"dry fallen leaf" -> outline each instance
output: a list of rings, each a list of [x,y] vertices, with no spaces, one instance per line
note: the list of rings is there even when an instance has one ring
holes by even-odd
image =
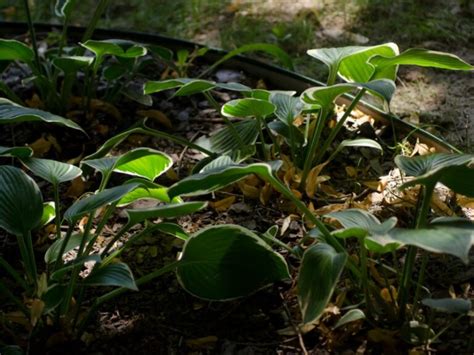
[[[223,212],[229,209],[234,202],[235,202],[236,198],[235,196],[229,196],[225,198],[217,201],[211,202],[210,201],[209,206],[218,212]]]
[[[218,336],[207,336],[202,338],[190,339],[186,340],[186,344],[189,348],[197,350],[202,349],[210,349],[214,348],[218,340]]]
[[[158,110],[139,110],[135,113],[140,116],[143,117],[147,117],[152,119],[158,123],[159,123],[165,127],[171,129],[172,125],[171,121],[166,114]]]
[[[264,205],[266,205],[270,199],[273,189],[270,183],[265,183],[265,184],[261,190],[260,189],[260,194],[259,199],[260,197],[260,202]]]
[[[30,317],[30,321],[32,326],[34,327],[37,323],[38,321],[41,317],[45,304],[42,300],[38,299],[34,299],[31,304]]]
[[[312,168],[309,173],[306,182],[306,193],[308,197],[313,198],[315,193],[318,186],[321,182],[321,179],[317,180],[322,170],[328,163],[329,162],[324,162]]]

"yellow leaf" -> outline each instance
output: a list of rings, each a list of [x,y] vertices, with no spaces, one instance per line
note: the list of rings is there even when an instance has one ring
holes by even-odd
[[[150,118],[159,123],[165,127],[170,129],[172,128],[172,124],[170,120],[167,116],[167,115],[162,112],[158,110],[139,110],[135,113],[140,116],[142,117],[146,117]]]
[[[352,166],[346,166],[345,169],[348,176],[352,178],[357,176],[357,169]]]
[[[300,115],[296,117],[293,121],[293,125],[297,127],[301,126],[304,122],[304,118]]]
[[[209,205],[218,212],[223,212],[230,208],[234,202],[235,202],[236,198],[235,196],[230,196],[225,198],[214,202],[210,202]]]
[[[316,190],[319,184],[317,180],[322,170],[327,164],[329,162],[325,162],[323,163],[318,165],[312,168],[309,173],[306,182],[306,193],[308,197],[313,198]]]
[[[238,181],[238,185],[245,197],[253,199],[258,199],[260,195],[260,191],[257,187],[250,185],[246,184],[244,181],[240,181],[239,183]]]
[[[347,208],[349,204],[345,203],[340,203],[338,204],[332,204],[324,206],[314,211],[315,214],[320,215],[324,215],[333,212],[339,211]]]
[[[32,326],[34,327],[37,323],[38,321],[41,317],[45,304],[42,300],[38,299],[34,299],[31,304],[30,317],[30,321]]]
[[[44,104],[36,93],[34,94],[33,95],[31,99],[24,100],[27,105],[28,106],[32,108],[40,109],[44,108]]]
[[[393,303],[393,299],[396,302],[398,295],[396,288],[394,286],[390,285],[389,288],[384,288],[380,291],[380,295],[383,300],[388,303]]]
[[[449,208],[447,204],[443,202],[437,194],[433,194],[431,202],[431,204],[435,211],[440,212],[448,216],[452,216],[456,213]]]
[[[474,208],[474,198],[470,198],[462,195],[457,194],[459,195],[456,195],[456,200],[458,205],[463,208]]]

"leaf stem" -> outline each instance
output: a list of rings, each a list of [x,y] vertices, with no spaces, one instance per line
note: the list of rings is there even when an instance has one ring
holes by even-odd
[[[324,142],[322,147],[319,152],[316,156],[314,160],[314,166],[320,163],[324,155],[342,128],[345,122],[361,99],[365,93],[367,89],[362,89],[354,98],[349,106],[345,111],[343,116],[338,121],[335,126],[331,131],[328,138]]]
[[[326,120],[327,113],[327,109],[321,108],[318,115],[315,128],[311,138],[309,146],[305,153],[303,172],[301,178],[300,189],[304,190],[306,186],[306,181],[312,166],[313,158],[323,130]]]
[[[399,290],[399,298],[400,312],[399,317],[402,322],[405,317],[407,302],[411,284],[410,281],[414,266],[417,252],[417,248],[413,246],[409,246],[408,249],[400,283]],[[424,186],[420,196],[421,200],[421,206],[417,214],[415,228],[418,229],[424,227],[431,204],[431,200],[434,189],[434,184],[430,184]],[[417,290],[421,287],[418,283]],[[419,290],[414,293],[419,295]]]
[[[23,2],[27,19],[28,28],[29,28],[30,37],[32,45],[35,58],[35,62],[38,71],[41,71],[41,64],[39,58],[36,36],[36,35],[32,19],[29,5],[28,0],[24,0]]]
[[[54,196],[55,212],[55,218],[56,234],[56,238],[59,240],[61,237],[61,225],[60,206],[59,187],[57,183],[56,183],[54,184],[53,185]]]

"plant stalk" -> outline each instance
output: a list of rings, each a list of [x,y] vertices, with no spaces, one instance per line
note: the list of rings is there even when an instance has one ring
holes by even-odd
[[[310,142],[309,146],[305,154],[304,164],[302,176],[301,178],[300,189],[304,190],[306,186],[306,181],[312,166],[313,158],[317,148],[326,120],[327,110],[323,108],[321,108],[316,122],[316,126],[312,136]]]
[[[41,71],[41,66],[39,58],[36,36],[36,35],[32,19],[29,5],[28,0],[24,0],[23,2],[27,19],[28,28],[29,28],[30,37],[32,45],[35,58],[35,62],[38,71]]]
[[[318,165],[334,140],[342,128],[345,122],[351,113],[362,98],[366,91],[366,89],[362,89],[354,98],[349,106],[345,111],[344,115],[341,118],[336,124],[336,125],[331,131],[328,137],[323,144],[322,148],[316,156],[314,161],[314,165]]]
[[[405,317],[407,302],[411,284],[410,282],[415,262],[417,252],[417,248],[409,245],[406,257],[405,264],[403,268],[399,289],[399,298],[400,312],[399,317],[402,322]],[[419,229],[425,226],[428,213],[430,209],[432,196],[434,189],[434,185],[425,185],[423,189],[421,197],[421,206],[417,214],[415,229]],[[418,289],[422,285],[417,285]]]
[[[99,4],[98,4],[92,17],[87,27],[81,40],[82,44],[83,43],[90,39],[92,36],[99,20],[102,15],[108,6],[110,0],[99,0]]]

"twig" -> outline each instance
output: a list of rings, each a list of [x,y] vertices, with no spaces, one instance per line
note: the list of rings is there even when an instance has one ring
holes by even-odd
[[[280,296],[283,301],[283,305],[286,313],[287,313],[288,318],[298,337],[300,347],[304,355],[308,355],[308,352],[305,346],[303,337],[301,332],[298,326],[293,321],[290,310],[289,309],[286,301],[282,294],[280,292]]]

